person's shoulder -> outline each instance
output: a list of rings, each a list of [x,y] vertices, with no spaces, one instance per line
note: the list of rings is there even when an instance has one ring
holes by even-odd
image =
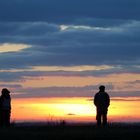
[[[94,94],[96,95],[94,96],[98,96],[100,93],[100,92],[98,92]]]
[[[105,91],[106,96],[108,96],[110,95],[106,92]]]
[[[97,92],[97,93],[94,94],[96,95],[100,93],[101,92]]]

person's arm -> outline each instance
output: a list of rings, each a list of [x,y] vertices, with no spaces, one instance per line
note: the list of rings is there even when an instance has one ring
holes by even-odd
[[[2,107],[2,97],[0,97],[0,110]]]
[[[97,95],[95,95],[94,98],[94,105],[97,106]]]
[[[108,94],[107,95],[107,104],[109,107],[110,103],[110,98]]]

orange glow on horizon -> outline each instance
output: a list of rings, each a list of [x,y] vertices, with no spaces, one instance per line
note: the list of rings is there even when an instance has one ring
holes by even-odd
[[[38,98],[34,98],[32,99],[13,99],[12,104],[12,119],[15,120],[46,120],[46,121],[53,117],[55,119],[59,119],[71,118],[71,116],[75,116],[77,117],[81,116],[85,116],[85,114],[91,115],[95,114],[95,110],[93,110],[93,105],[88,104],[88,101],[82,99],[72,98],[71,99],[65,98]]]
[[[92,101],[87,99],[88,98],[33,98],[29,99],[13,99],[12,102],[12,109],[11,120],[20,121],[29,121],[27,120],[34,121],[54,121],[63,119],[67,121],[86,121],[86,122],[90,121],[95,122],[96,110],[95,106],[94,106]],[[139,111],[140,106],[139,101],[136,100],[132,98],[132,101],[126,101],[120,100],[117,101],[113,99],[111,100],[111,104],[109,108],[108,115],[109,121],[140,121],[140,109]]]

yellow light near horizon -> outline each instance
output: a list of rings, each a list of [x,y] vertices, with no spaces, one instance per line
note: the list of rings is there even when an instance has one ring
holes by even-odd
[[[140,106],[139,101],[112,101],[112,104],[110,108],[110,113],[108,114],[113,115],[120,116],[124,115],[129,116],[140,116],[140,108],[139,110]]]
[[[116,98],[112,98],[111,105],[110,105],[108,114],[110,122],[111,121],[126,122],[136,122],[140,121],[140,108],[139,110],[140,106],[139,102],[140,98],[138,97],[121,97],[123,98],[118,98],[116,101]]]
[[[95,114],[95,111],[93,111],[93,104],[92,107],[89,105],[85,104],[73,104],[75,103],[71,104],[73,103],[69,104],[63,103],[62,104],[58,104],[50,105],[56,109],[55,114],[59,115],[63,115],[61,114],[66,115],[70,115],[68,114],[81,116],[90,115],[93,114],[91,115]],[[92,111],[91,109],[92,108]]]
[[[71,116],[76,117],[88,116],[92,116],[96,114],[93,104],[89,104],[89,101],[86,100],[86,98],[48,98],[44,98],[36,99],[38,98],[35,98],[31,99],[14,99],[12,102],[12,118],[16,120],[23,119],[24,117],[25,121],[27,119],[39,120],[40,119],[45,120],[45,119],[50,117],[51,116],[55,116],[55,118],[71,118]]]
[[[86,98],[33,98],[31,99],[13,99],[12,102],[12,120],[33,120],[48,121],[64,119],[64,120],[83,121],[96,121],[95,119],[96,113],[96,109],[94,105],[93,106],[93,101]],[[126,98],[122,98],[116,101],[114,98],[111,98],[111,102],[110,106],[108,110],[108,115],[109,121],[136,121],[140,120],[140,109],[139,98],[127,98],[129,99],[125,101],[121,100]]]

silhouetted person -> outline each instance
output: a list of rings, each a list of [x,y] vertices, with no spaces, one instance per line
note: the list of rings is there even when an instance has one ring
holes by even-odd
[[[99,88],[99,92],[95,94],[94,99],[94,103],[96,107],[96,112],[97,110],[96,114],[97,113],[96,115],[97,125],[101,125],[103,122],[103,125],[107,125],[107,116],[108,108],[110,104],[110,98],[108,94],[108,93],[105,92],[105,86],[101,85]]]
[[[0,126],[5,126],[9,127],[10,126],[10,122],[11,108],[11,102],[10,91],[8,89],[4,88],[3,88],[1,92],[0,101]]]

